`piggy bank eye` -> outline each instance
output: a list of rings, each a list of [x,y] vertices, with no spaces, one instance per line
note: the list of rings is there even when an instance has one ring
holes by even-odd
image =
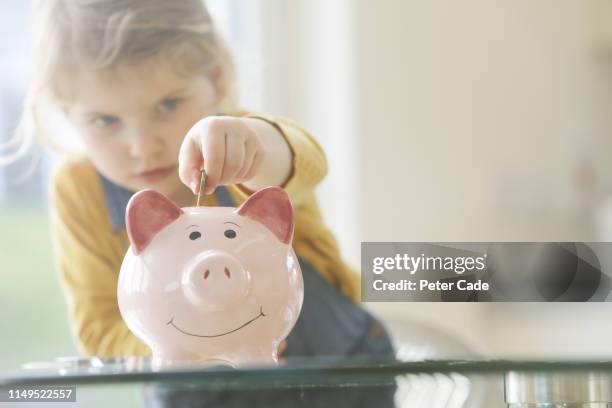
[[[196,240],[200,238],[201,237],[201,233],[197,231],[194,231],[189,234],[189,238],[192,240]]]
[[[227,229],[229,230],[225,230],[224,234],[225,236],[226,237],[231,239],[235,238],[237,234],[236,231],[235,231],[231,229]]]

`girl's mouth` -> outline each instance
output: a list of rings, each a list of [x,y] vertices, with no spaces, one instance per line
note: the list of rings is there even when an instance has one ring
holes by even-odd
[[[176,165],[169,165],[171,166],[161,167],[155,168],[138,173],[135,174],[135,177],[146,182],[153,182],[162,180],[170,174],[176,169]]]

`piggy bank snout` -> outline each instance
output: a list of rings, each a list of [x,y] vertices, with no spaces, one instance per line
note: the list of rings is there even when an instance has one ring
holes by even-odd
[[[215,310],[221,310],[230,308],[246,299],[250,289],[250,275],[241,262],[228,253],[217,251],[207,251],[196,256],[188,264],[183,272],[182,281],[183,289],[188,300],[196,307]]]

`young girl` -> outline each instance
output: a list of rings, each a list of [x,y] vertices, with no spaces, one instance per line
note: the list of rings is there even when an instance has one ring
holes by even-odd
[[[393,351],[384,327],[358,305],[359,279],[342,260],[335,239],[324,224],[313,191],[326,173],[326,159],[319,145],[305,130],[285,119],[237,110],[232,95],[232,66],[225,48],[213,31],[212,23],[201,0],[44,0],[35,6],[37,38],[32,86],[26,102],[23,129],[33,128],[53,139],[53,129],[46,129],[39,113],[50,106],[63,113],[85,145],[85,155],[65,157],[55,171],[51,184],[52,232],[57,268],[67,301],[74,338],[84,354],[104,356],[129,355],[149,355],[151,351],[128,330],[119,313],[116,294],[119,269],[129,244],[124,223],[126,205],[133,192],[150,187],[164,194],[180,206],[193,206],[202,167],[208,175],[203,206],[239,206],[251,192],[270,185],[283,186],[294,204],[296,220],[293,246],[300,260],[305,283],[305,298],[300,318],[288,338],[284,356],[373,354],[392,355]]]

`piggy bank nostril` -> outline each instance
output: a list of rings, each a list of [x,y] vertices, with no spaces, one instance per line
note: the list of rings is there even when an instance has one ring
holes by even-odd
[[[227,277],[228,278],[232,277],[231,276],[229,269],[226,266],[224,269],[225,274]]]
[[[210,270],[207,269],[204,274],[204,279],[207,279],[210,274]]]

